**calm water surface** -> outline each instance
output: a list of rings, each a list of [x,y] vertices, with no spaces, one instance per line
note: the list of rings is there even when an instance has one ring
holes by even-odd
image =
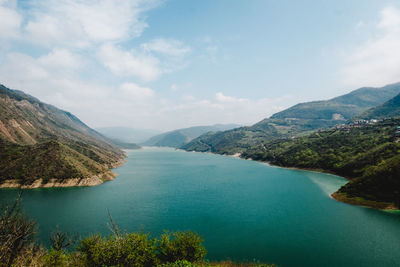
[[[400,214],[385,212],[339,203],[328,196],[346,182],[343,178],[326,174],[278,168],[255,162],[210,154],[190,153],[161,148],[148,148],[128,152],[128,162],[114,171],[120,175],[115,180],[96,187],[78,188],[24,190],[23,201],[26,212],[40,224],[40,241],[47,245],[49,234],[58,224],[63,230],[83,235],[96,232],[109,234],[107,208],[120,228],[130,231],[145,231],[157,236],[165,230],[193,230],[204,236],[209,260],[257,260],[275,263],[280,266],[400,266]],[[0,191],[1,202],[10,201],[16,196],[16,190],[4,189]]]

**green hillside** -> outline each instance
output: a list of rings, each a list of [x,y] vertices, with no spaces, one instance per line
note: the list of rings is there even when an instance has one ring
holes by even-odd
[[[360,115],[359,117],[365,119],[379,119],[395,117],[400,116],[400,94],[395,97],[391,99],[383,104],[376,107],[370,109]]]
[[[143,145],[148,146],[152,146],[173,147],[178,148],[180,147],[201,135],[211,131],[223,131],[238,127],[238,125],[232,124],[216,124],[218,125],[206,126],[198,126],[176,130],[157,135],[144,142]]]
[[[261,142],[266,139],[270,139],[277,138],[279,135],[278,131],[272,126],[268,124],[264,124],[260,125],[256,125],[251,127],[241,127],[226,131],[214,132],[210,132],[203,135],[182,146],[181,148],[187,151],[208,152],[231,155],[247,149]]]
[[[0,180],[17,180],[23,184],[38,179],[51,179],[86,178],[95,176],[110,175],[109,168],[115,167],[123,161],[124,155],[122,151],[109,143],[105,137],[88,127],[76,117],[70,113],[44,103],[35,98],[17,90],[12,90],[0,85],[0,138],[1,152],[0,164],[1,168],[0,175]]]
[[[400,208],[400,143],[395,134],[397,128],[400,124],[400,119],[389,119],[370,125],[344,127],[325,131],[316,132],[310,135],[293,139],[283,139],[272,141],[265,140],[262,144],[253,147],[242,153],[242,157],[269,162],[277,166],[293,167],[326,171],[348,177],[351,181],[333,195],[340,200],[354,204],[359,204],[381,208],[394,207]]]
[[[344,123],[349,119],[375,106],[382,104],[400,93],[400,82],[380,88],[361,88],[348,94],[324,101],[317,101],[299,104],[285,110],[277,113],[261,121],[250,127],[245,127],[212,135],[208,134],[198,137],[182,147],[184,149],[190,151],[206,151],[224,154],[231,154],[240,152],[252,145],[260,142],[266,139],[271,140],[277,138],[290,138],[305,135],[319,129],[328,129],[338,124]]]
[[[382,104],[400,93],[400,83],[390,85],[380,88],[371,88],[367,87],[358,89],[342,96],[336,97],[332,99],[323,101],[316,101],[298,104],[290,108],[272,115],[270,119],[280,119],[291,118],[304,119],[327,120],[335,120],[334,117],[341,117],[345,120],[349,119],[372,107]]]
[[[2,141],[0,155],[2,160],[0,162],[0,180],[17,180],[22,184],[30,184],[39,179],[47,180],[52,179],[61,180],[71,178],[82,178],[89,177],[95,174],[106,173],[109,168],[99,163],[61,143],[53,141],[25,146],[9,143]]]

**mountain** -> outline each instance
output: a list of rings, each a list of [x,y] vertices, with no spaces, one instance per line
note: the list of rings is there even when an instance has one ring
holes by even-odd
[[[100,128],[96,128],[96,131],[100,132],[102,134],[107,137],[115,140],[119,140],[120,142],[129,143],[142,143],[149,139],[151,137],[160,134],[161,132],[157,130],[139,129],[127,127],[104,127]]]
[[[400,83],[397,83],[378,88],[367,87],[358,89],[347,94],[329,100],[308,102],[299,104],[277,113],[249,127],[244,127],[212,135],[208,134],[196,138],[183,146],[182,149],[189,151],[207,151],[222,154],[230,154],[239,153],[250,146],[261,142],[265,139],[284,138],[291,138],[307,134],[319,129],[327,129],[339,124],[343,123],[355,116],[375,106],[382,104],[400,93]]]
[[[221,131],[228,130],[239,126],[235,124],[217,124],[210,126],[198,126],[187,128],[180,129],[168,132],[158,135],[154,136],[145,142],[144,141],[143,145],[148,146],[158,146],[173,147],[177,148],[187,143],[193,139],[205,133],[212,131]]]
[[[386,118],[399,117],[400,115],[400,94],[393,98],[383,104],[376,107],[370,109],[360,115],[359,117],[363,119],[381,119]]]
[[[122,141],[118,139],[106,138],[109,143],[121,149],[139,149],[142,147],[135,143],[131,143]]]
[[[0,166],[0,182],[9,184],[29,186],[35,183],[35,187],[53,184],[64,186],[74,183],[78,185],[98,184],[105,180],[114,176],[109,169],[121,164],[124,158],[124,153],[114,146],[108,143],[106,138],[86,125],[76,117],[70,113],[44,103],[37,99],[18,90],[12,90],[0,84]],[[73,183],[68,183],[67,179],[75,179]]]
[[[347,94],[324,101],[316,101],[298,104],[290,108],[272,115],[270,119],[285,119],[290,118],[320,120],[335,120],[342,118],[345,120],[349,119],[372,107],[379,105],[400,93],[400,83],[396,83],[379,88],[366,87],[355,90]]]
[[[187,151],[208,152],[231,155],[240,152],[253,146],[266,139],[273,139],[279,137],[278,131],[272,126],[268,124],[260,124],[249,127],[245,127],[235,128],[227,131],[211,132],[206,133],[184,145],[180,148]]]
[[[321,170],[347,177],[351,181],[335,192],[332,197],[344,202],[378,208],[400,208],[400,140],[396,133],[397,128],[400,124],[400,119],[387,119],[374,124],[356,125],[349,125],[315,133],[289,140],[282,139],[270,141],[266,141],[243,152],[242,157],[261,161],[265,161],[275,165],[286,167],[293,167],[305,169]]]

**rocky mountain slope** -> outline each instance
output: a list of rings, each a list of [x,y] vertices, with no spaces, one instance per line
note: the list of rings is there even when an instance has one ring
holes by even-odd
[[[27,187],[36,181],[35,187],[43,186],[47,183],[69,184],[67,179],[88,179],[93,178],[92,182],[86,181],[86,185],[93,183],[97,184],[104,180],[109,179],[114,175],[108,170],[122,163],[124,158],[124,153],[120,150],[107,142],[106,138],[86,125],[70,113],[44,103],[33,97],[17,90],[12,90],[0,85],[0,165],[0,179],[3,185],[7,184],[22,185]]]

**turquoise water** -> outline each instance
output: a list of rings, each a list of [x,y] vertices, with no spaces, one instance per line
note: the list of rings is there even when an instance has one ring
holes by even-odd
[[[193,230],[204,236],[209,260],[257,260],[275,263],[280,266],[400,266],[400,215],[344,204],[331,199],[329,195],[346,182],[343,178],[332,175],[278,168],[255,162],[210,154],[190,153],[161,148],[148,148],[128,152],[128,160],[124,166],[115,170],[119,176],[115,180],[96,187],[24,190],[23,201],[26,212],[40,224],[40,242],[48,244],[49,232],[58,225],[61,229],[84,236],[95,231],[109,234],[107,209],[121,228],[130,231],[145,231],[157,236],[165,230]],[[16,190],[5,189],[0,191],[1,202],[13,200]]]

